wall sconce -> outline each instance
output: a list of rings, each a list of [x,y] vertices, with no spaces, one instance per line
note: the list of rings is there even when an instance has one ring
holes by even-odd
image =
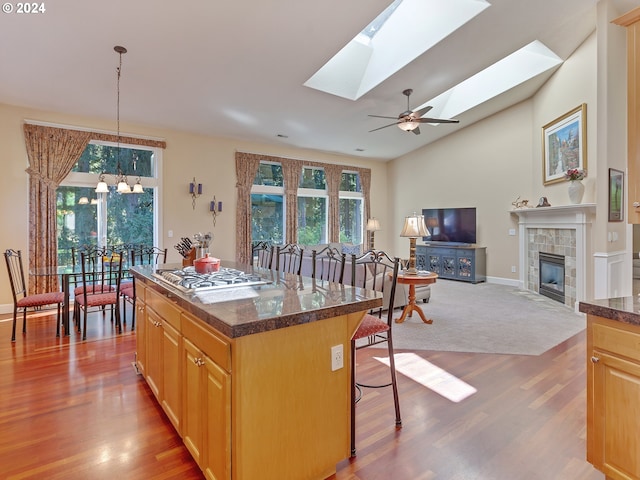
[[[83,205],[89,204],[89,200],[88,197],[84,196],[82,197],[80,197],[79,201],[78,199],[78,204]]]
[[[212,215],[213,220],[213,224],[215,227],[216,222],[216,218],[218,214],[222,212],[222,202],[220,201],[216,201],[215,195],[213,199],[210,203],[210,211]]]
[[[202,185],[201,183],[197,183],[195,177],[194,177],[192,182],[189,185],[189,193],[191,194],[192,198],[192,206],[195,211],[195,206],[196,200],[202,193]]]

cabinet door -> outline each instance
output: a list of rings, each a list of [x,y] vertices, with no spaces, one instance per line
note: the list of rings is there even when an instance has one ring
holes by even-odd
[[[182,338],[180,333],[166,322],[162,321],[162,385],[161,404],[164,410],[178,432],[180,434],[181,420],[181,393],[182,383],[181,370]]]
[[[163,335],[162,322],[160,318],[152,309],[146,308],[146,312],[145,317],[147,321],[145,326],[146,346],[146,364],[145,368],[146,374],[146,381],[159,402],[162,402],[162,369]]]
[[[442,255],[442,271],[441,276],[449,278],[454,278],[456,275],[456,257],[454,253],[450,255]]]
[[[204,367],[204,360],[202,352],[193,345],[186,337],[183,341],[183,418],[182,426],[183,438],[185,445],[199,466],[203,469],[203,450],[205,422],[204,417],[206,376]]]
[[[209,358],[205,356],[206,378],[206,413],[205,452],[203,470],[207,478],[211,480],[231,479],[231,376],[217,365]]]
[[[146,336],[147,322],[145,310],[146,310],[144,302],[137,300],[136,303],[136,315],[137,319],[136,326],[136,367],[138,372],[144,376],[146,376]]]
[[[608,478],[629,480],[640,478],[640,364],[595,350],[592,357],[593,367],[593,402],[594,420],[593,439],[594,450],[592,458],[594,466],[603,472]]]
[[[428,266],[427,270],[435,273],[440,275],[442,272],[442,258],[440,255],[429,253],[427,256]]]
[[[462,251],[458,253],[457,262],[457,277],[463,280],[468,280],[474,278],[473,266],[474,266],[474,257],[473,252],[466,251]]]

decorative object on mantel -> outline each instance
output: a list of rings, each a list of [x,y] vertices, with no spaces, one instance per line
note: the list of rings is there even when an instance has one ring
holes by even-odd
[[[544,185],[561,182],[566,171],[572,169],[583,170],[587,168],[586,141],[586,104],[582,104],[542,127],[543,173],[543,181]]]
[[[580,204],[582,200],[584,193],[584,185],[580,182],[586,175],[586,170],[575,169],[570,169],[565,172],[564,177],[566,179],[569,181],[569,185],[568,192],[571,204]]]
[[[520,196],[518,196],[515,201],[511,203],[512,205],[515,209],[526,208],[530,208],[532,207],[528,204],[530,200],[524,199],[525,200],[520,200]]]
[[[537,206],[536,207],[536,208],[541,207],[549,207],[551,206],[546,197],[545,198],[544,196],[540,198]]]
[[[196,198],[197,199],[202,193],[202,184],[196,182],[196,178],[194,177],[192,182],[189,185],[189,193],[191,194],[192,198],[192,206],[195,211]]]
[[[213,199],[210,203],[210,211],[212,215],[214,228],[215,227],[217,215],[222,212],[222,202],[220,201],[216,201],[216,199],[215,194]]]
[[[609,195],[608,210],[608,222],[619,222],[623,221],[624,215],[624,205],[623,201],[624,197],[624,172],[613,168],[609,168],[609,187],[608,191]]]

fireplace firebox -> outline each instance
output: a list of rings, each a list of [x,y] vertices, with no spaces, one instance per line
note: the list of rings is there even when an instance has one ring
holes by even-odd
[[[539,252],[539,293],[552,299],[564,304],[565,300],[565,260],[564,256],[550,253]]]

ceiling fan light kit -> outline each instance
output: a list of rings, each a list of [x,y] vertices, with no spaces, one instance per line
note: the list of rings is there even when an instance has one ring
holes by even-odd
[[[422,123],[436,124],[443,123],[459,123],[459,120],[453,119],[443,119],[423,117],[423,116],[434,107],[430,106],[426,106],[418,110],[412,110],[410,107],[410,96],[414,91],[411,89],[406,89],[402,92],[407,98],[407,110],[399,114],[397,118],[395,117],[375,115],[369,115],[370,117],[396,119],[395,122],[369,131],[373,132],[396,124],[401,130],[419,135],[420,133],[419,125]]]

